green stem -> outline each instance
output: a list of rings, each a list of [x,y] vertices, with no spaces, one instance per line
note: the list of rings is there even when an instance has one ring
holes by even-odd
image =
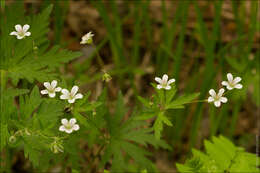
[[[0,3],[2,11],[6,10],[5,9],[5,0],[0,0],[1,3]]]
[[[232,116],[230,128],[230,137],[232,137],[234,133],[236,127],[236,123],[238,118],[238,114],[240,109],[241,104],[239,101],[237,105],[236,103],[234,109]]]

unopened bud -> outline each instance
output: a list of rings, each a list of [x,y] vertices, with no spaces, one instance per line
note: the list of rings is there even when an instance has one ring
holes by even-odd
[[[109,82],[112,78],[109,74],[105,72],[103,76],[102,75],[102,80],[106,82]]]
[[[56,141],[54,141],[51,145],[50,149],[51,149],[52,152],[56,154],[57,153],[63,152],[64,150],[63,146],[61,145],[63,144],[61,144]]]
[[[16,137],[14,136],[10,136],[9,141],[11,143],[17,142],[16,141]]]

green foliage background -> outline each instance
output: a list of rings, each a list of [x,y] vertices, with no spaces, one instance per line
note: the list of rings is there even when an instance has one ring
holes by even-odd
[[[255,38],[259,31],[259,22],[257,18],[259,1],[251,1],[249,22],[243,17],[245,2],[232,1],[232,6],[236,27],[237,37],[227,44],[221,44],[221,13],[223,9],[223,1],[208,2],[214,6],[214,14],[212,30],[208,28],[204,19],[203,10],[197,1],[188,1],[172,2],[178,7],[171,20],[168,13],[166,1],[157,1],[161,5],[162,23],[160,30],[160,44],[155,44],[153,38],[155,34],[153,20],[150,15],[149,8],[152,2],[148,0],[122,3],[129,11],[128,15],[121,17],[119,7],[116,1],[105,3],[101,1],[92,1],[88,4],[97,10],[107,33],[106,37],[96,45],[96,49],[90,57],[80,62],[74,60],[83,54],[79,51],[69,51],[63,41],[63,30],[70,3],[68,0],[60,1],[44,1],[41,5],[41,10],[37,15],[26,12],[23,1],[17,1],[11,4],[1,1],[0,30],[0,44],[1,98],[0,102],[1,162],[1,172],[11,172],[14,157],[22,150],[25,159],[30,161],[30,170],[37,171],[49,171],[57,165],[61,166],[61,172],[89,172],[93,171],[116,172],[160,172],[156,166],[154,151],[167,152],[170,158],[182,145],[182,137],[188,137],[188,151],[192,150],[192,157],[185,153],[185,158],[190,158],[183,164],[177,164],[178,172],[244,172],[259,172],[259,158],[234,145],[230,140],[236,142],[234,136],[240,111],[246,101],[250,100],[255,107],[259,108],[259,49],[254,50]],[[110,61],[114,68],[107,71],[120,88],[115,99],[110,97],[109,84],[104,84],[100,95],[96,98],[91,97],[91,92],[85,92],[83,100],[77,100],[73,107],[58,99],[52,99],[41,96],[39,91],[43,82],[57,79],[61,88],[68,88],[76,84],[80,86],[91,84],[101,80],[103,72],[91,73],[89,69],[101,58],[99,53],[106,45],[111,52]],[[221,75],[223,80],[228,71],[242,77],[243,89],[228,95],[230,101],[219,109],[212,106],[208,108],[205,103],[193,101],[207,98],[209,88],[217,88],[219,82],[214,79]],[[194,58],[194,67],[188,72],[189,79],[185,79],[186,86],[180,90],[178,85],[183,79],[181,75],[183,67],[188,60],[184,58],[188,55],[185,51],[192,51],[194,44],[204,53],[202,66],[198,57]],[[157,90],[155,84],[149,84],[146,76],[160,76],[166,73],[177,81],[169,91]],[[75,117],[80,125],[80,130],[69,135],[59,132],[60,120],[65,117],[70,118]],[[21,40],[9,35],[13,31],[16,24],[29,24],[32,35]],[[152,75],[140,65],[144,57],[142,44],[143,40],[152,57],[150,64],[154,67],[155,71]],[[186,42],[188,18],[191,5],[196,15],[195,29],[191,33],[192,37],[191,42]],[[205,115],[205,110],[208,110],[210,127],[209,137],[213,142],[201,138],[200,133],[202,121]],[[130,49],[124,45],[126,38],[124,31],[125,22],[130,18],[134,18]],[[124,103],[124,92],[127,88],[132,88],[133,92],[132,105]],[[53,18],[54,37],[51,42],[46,35],[50,30],[50,22]],[[194,149],[201,140],[204,140],[206,154]],[[143,93],[138,86],[144,84],[154,90]],[[72,66],[74,72],[72,76],[65,75],[69,73],[68,64]],[[135,82],[137,76],[141,77],[145,82],[141,84]],[[85,151],[93,151],[90,156],[84,155]],[[55,153],[57,147],[65,152]],[[227,136],[229,140],[223,136],[215,137],[218,133]],[[70,108],[70,112],[65,112],[66,108]],[[255,58],[250,60],[252,53]]]

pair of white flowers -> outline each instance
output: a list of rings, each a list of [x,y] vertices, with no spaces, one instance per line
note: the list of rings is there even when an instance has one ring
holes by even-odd
[[[74,103],[76,99],[82,99],[83,97],[84,96],[80,93],[77,93],[79,88],[78,86],[73,86],[70,92],[66,89],[62,89],[61,87],[57,87],[57,82],[58,81],[54,80],[50,83],[51,82],[44,82],[43,85],[44,85],[46,89],[42,90],[41,89],[41,94],[43,94],[43,95],[47,94],[50,96],[48,97],[54,98],[56,96],[56,92],[60,92],[61,90],[62,95],[60,95],[60,99],[67,100],[68,100],[69,103]]]
[[[217,94],[214,89],[210,89],[209,91],[210,97],[209,96],[208,101],[209,103],[214,102],[214,104],[216,107],[220,107],[221,105],[221,103],[225,103],[229,100],[225,97],[223,97],[225,90],[224,88],[221,88]],[[239,83],[242,79],[239,77],[233,78],[233,75],[230,73],[228,73],[227,76],[228,81],[222,81],[222,83],[220,83],[228,89],[228,90],[232,90],[236,88],[237,89],[241,89],[243,87],[241,83],[240,85]]]
[[[10,35],[14,35],[18,38],[16,39],[22,39],[26,37],[26,36],[30,36],[31,34],[31,32],[28,32],[28,31],[30,27],[30,25],[26,24],[22,26],[23,25],[18,24],[16,26],[15,24],[15,29],[16,31],[11,32]],[[81,40],[80,44],[91,44],[93,41],[92,37],[95,35],[91,33],[93,32],[90,32],[86,34],[82,37],[82,42]]]

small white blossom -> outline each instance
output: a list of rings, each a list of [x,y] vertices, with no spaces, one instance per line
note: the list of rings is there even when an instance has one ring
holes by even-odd
[[[83,98],[83,95],[80,93],[77,94],[79,87],[77,86],[73,86],[71,90],[71,91],[70,93],[67,89],[63,89],[61,90],[62,94],[60,97],[60,99],[64,99],[68,100],[69,103],[74,103],[76,99],[80,99]]]
[[[31,34],[31,32],[26,32],[29,30],[30,26],[27,24],[26,23],[23,27],[19,24],[15,25],[15,27],[16,31],[11,32],[10,35],[14,35],[17,36],[17,39],[22,39],[26,36],[30,36]]]
[[[170,84],[176,81],[174,80],[176,79],[170,79],[168,82],[168,75],[166,74],[164,74],[162,78],[156,77],[155,78],[155,82],[156,80],[159,84],[157,86],[158,89],[165,88],[163,89],[170,90],[171,88]]]
[[[60,92],[61,90],[61,88],[59,87],[56,88],[57,84],[57,81],[55,80],[54,79],[51,83],[51,84],[48,82],[44,82],[43,84],[46,88],[45,90],[41,90],[41,94],[48,94],[50,98],[51,97],[52,98],[56,96],[56,93],[54,92]]]
[[[239,77],[235,77],[233,80],[233,75],[230,73],[228,73],[227,76],[228,81],[222,81],[222,85],[227,87],[228,90],[231,90],[235,88],[237,89],[241,89],[243,87],[241,83],[240,85],[239,83],[242,79]]]
[[[215,89],[210,89],[209,92],[210,96],[211,95],[208,99],[209,104],[210,102],[214,102],[214,104],[216,107],[220,107],[221,103],[222,101],[222,103],[226,103],[228,101],[226,97],[222,97],[223,94],[225,90],[222,88],[221,88],[218,93],[217,95],[215,91],[213,90]]]
[[[95,35],[91,33],[93,32],[89,32],[82,37],[82,42],[81,40],[80,44],[91,44],[93,41],[92,37]]]
[[[62,119],[61,121],[62,125],[59,127],[59,131],[63,131],[67,133],[72,133],[74,131],[80,130],[78,129],[80,128],[78,124],[76,124],[76,119],[74,118],[70,119],[69,121],[66,119]]]

